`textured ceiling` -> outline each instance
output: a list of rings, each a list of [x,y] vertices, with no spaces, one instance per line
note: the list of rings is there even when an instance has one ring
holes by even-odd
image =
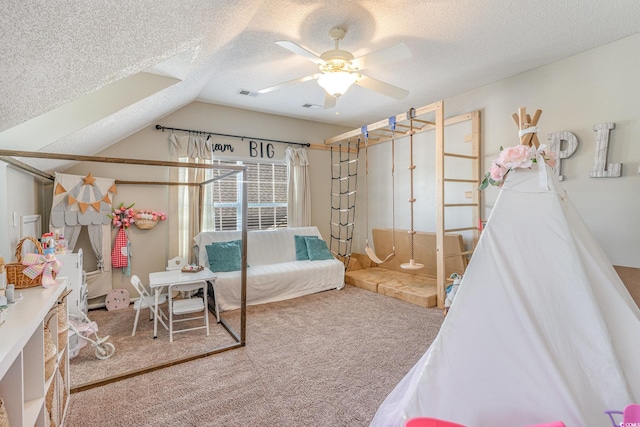
[[[4,0],[0,24],[0,149],[24,145],[20,138],[42,124],[38,119],[56,110],[65,117],[56,136],[31,141],[28,149],[92,155],[194,100],[354,127],[413,108],[419,107],[601,45],[640,32],[640,1],[552,0],[523,1],[503,0],[406,0],[347,1],[275,0],[211,1],[126,0],[110,2]],[[323,104],[323,91],[313,80],[254,97],[238,95],[239,89],[253,91],[317,72],[317,65],[274,44],[279,40],[290,40],[318,54],[334,47],[327,33],[332,26],[341,26],[347,33],[339,47],[359,56],[403,42],[410,48],[413,57],[367,69],[367,75],[411,91],[408,97],[399,101],[358,86],[352,87],[332,109],[304,109],[304,103]],[[91,120],[78,121],[79,113],[62,109],[81,99],[101,105],[118,95],[114,84],[144,71],[173,78],[150,94],[145,92]]]

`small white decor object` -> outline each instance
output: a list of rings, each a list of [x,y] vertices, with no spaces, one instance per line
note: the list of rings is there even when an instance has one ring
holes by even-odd
[[[114,289],[107,294],[105,301],[106,308],[109,311],[124,309],[128,307],[130,303],[130,296],[129,292],[125,289],[118,288],[120,289]]]

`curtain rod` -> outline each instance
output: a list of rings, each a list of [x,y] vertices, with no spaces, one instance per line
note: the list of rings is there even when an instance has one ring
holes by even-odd
[[[165,130],[179,131],[193,133],[197,133],[201,134],[221,136],[242,139],[256,140],[268,142],[282,143],[286,144],[303,146],[308,147],[312,145],[308,143],[301,143],[285,141],[269,139],[253,137],[242,136],[238,135],[226,134],[204,131],[185,129],[169,127],[166,127],[159,124],[155,124],[155,129],[164,131]]]

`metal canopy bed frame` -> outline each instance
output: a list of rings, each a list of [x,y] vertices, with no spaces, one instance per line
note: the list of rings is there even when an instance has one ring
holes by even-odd
[[[150,181],[138,181],[116,180],[116,184],[126,185],[181,186],[199,186],[200,211],[198,221],[202,226],[202,218],[204,187],[209,184],[235,174],[242,173],[242,212],[247,212],[247,166],[231,165],[215,165],[199,163],[166,161],[139,159],[76,155],[57,153],[36,152],[0,149],[0,160],[42,179],[54,181],[54,176],[31,166],[16,158],[39,158],[80,162],[92,162],[179,168],[194,168],[227,171],[216,177],[197,183]],[[200,358],[242,347],[246,345],[246,290],[247,256],[247,215],[242,215],[241,285],[240,332],[235,331],[222,317],[219,321],[235,342],[230,344],[217,347],[199,354],[165,362],[137,370],[80,385],[71,389],[72,393],[81,391],[150,372],[177,364],[191,361]]]

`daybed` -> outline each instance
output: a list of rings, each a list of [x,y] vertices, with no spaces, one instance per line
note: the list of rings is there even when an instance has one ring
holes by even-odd
[[[428,232],[417,232],[414,236],[414,254],[416,262],[424,264],[424,268],[419,270],[403,270],[400,265],[408,262],[411,257],[410,239],[406,230],[395,230],[395,257],[383,264],[375,264],[364,254],[353,254],[345,279],[346,283],[358,287],[402,300],[425,307],[433,307],[437,305],[436,279],[437,275],[436,264],[436,234]],[[466,267],[466,258],[460,253],[464,251],[462,235],[446,233],[444,238],[445,262],[445,278],[455,272],[462,275]],[[377,256],[383,259],[392,252],[393,230],[389,229],[379,229],[373,228],[372,232],[374,247]]]
[[[322,238],[316,226],[257,231],[248,231],[247,236],[247,304],[252,305],[284,300],[332,289],[342,289],[344,285],[344,264],[333,257],[326,251],[330,259],[318,259],[311,253],[312,260],[302,259],[310,255],[305,249],[305,238],[298,238],[298,254],[296,244],[296,236],[316,236],[317,240]],[[232,270],[237,267],[234,271],[221,271],[216,266],[224,256],[216,258],[215,248],[231,245],[241,239],[241,231],[200,232],[194,239],[194,248],[199,264],[211,268],[216,274],[215,288],[219,309],[223,311],[240,308],[241,286],[241,273],[238,259],[235,266],[228,268],[222,267],[223,270]],[[212,267],[206,246],[210,246],[210,254],[214,255]],[[220,242],[229,242],[221,245]],[[304,249],[304,254],[299,252]]]

